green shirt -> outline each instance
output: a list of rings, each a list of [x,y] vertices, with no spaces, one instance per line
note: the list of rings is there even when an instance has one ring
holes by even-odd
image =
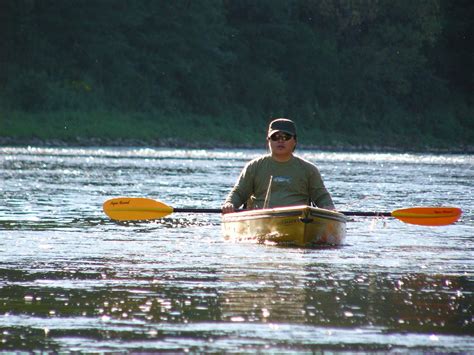
[[[230,202],[237,208],[245,203],[249,204],[248,208],[263,208],[271,176],[272,182],[268,207],[272,207],[298,205],[307,205],[313,201],[318,207],[327,208],[334,208],[333,202],[329,193],[325,187],[319,171],[315,165],[301,158],[294,156],[289,160],[285,162],[279,162],[275,160],[270,155],[266,155],[249,162],[242,171],[236,184],[227,197],[225,203]]]

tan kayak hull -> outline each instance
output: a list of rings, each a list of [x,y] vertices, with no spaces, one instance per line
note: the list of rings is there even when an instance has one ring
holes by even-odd
[[[346,218],[343,214],[333,211],[307,206],[293,206],[268,209],[253,210],[226,214],[222,217],[222,225],[224,237],[234,241],[253,241],[261,243],[272,243],[286,245],[293,245],[301,247],[308,247],[318,245],[340,245],[344,243],[346,232]]]

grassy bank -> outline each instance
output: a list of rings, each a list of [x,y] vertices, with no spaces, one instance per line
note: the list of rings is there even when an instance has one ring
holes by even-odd
[[[220,118],[186,114],[146,113],[129,113],[105,111],[80,112],[72,111],[41,113],[31,113],[16,111],[0,113],[0,144],[11,145],[37,144],[42,145],[101,145],[120,146],[125,145],[183,147],[264,147],[267,122],[242,115],[237,118]],[[323,149],[354,150],[396,150],[472,152],[474,148],[461,142],[454,143],[450,140],[437,138],[432,135],[421,135],[416,131],[410,131],[410,127],[382,126],[374,128],[337,125],[330,125],[326,122],[309,122],[297,119],[300,146]]]
[[[105,111],[93,112],[64,112],[42,113],[35,114],[22,112],[5,112],[1,114],[0,123],[0,136],[5,142],[7,137],[13,142],[26,142],[30,141],[47,142],[58,141],[71,144],[78,144],[92,142],[98,142],[109,145],[120,145],[134,143],[138,145],[177,146],[203,146],[234,145],[246,145],[253,146],[261,142],[261,134],[263,127],[257,128],[235,122],[231,125],[227,122],[223,122],[215,118],[192,115],[172,115],[160,113],[124,113]]]

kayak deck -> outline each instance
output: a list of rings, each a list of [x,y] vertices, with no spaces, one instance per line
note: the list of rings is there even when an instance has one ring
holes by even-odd
[[[223,215],[222,220],[222,225],[224,237],[235,241],[255,241],[261,243],[271,243],[304,247],[308,247],[318,245],[340,245],[344,242],[346,233],[346,218],[343,214],[333,211],[304,205],[300,206],[282,207],[277,208],[253,210],[231,213]]]

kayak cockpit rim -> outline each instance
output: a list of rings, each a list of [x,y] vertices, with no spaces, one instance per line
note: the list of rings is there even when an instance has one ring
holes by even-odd
[[[259,209],[249,210],[223,215],[223,219],[227,222],[236,222],[244,220],[264,219],[273,218],[283,218],[300,216],[303,218],[313,217],[329,219],[343,223],[347,222],[347,217],[341,213],[335,211],[304,205],[297,205],[299,206],[278,207],[267,209]]]

